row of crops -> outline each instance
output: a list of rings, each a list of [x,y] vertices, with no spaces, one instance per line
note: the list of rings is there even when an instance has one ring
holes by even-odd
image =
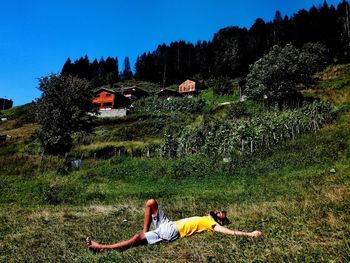
[[[135,112],[148,112],[152,113],[167,112],[177,112],[192,113],[201,112],[203,108],[206,104],[205,100],[198,98],[186,98],[188,97],[180,98],[173,98],[169,100],[157,98],[158,97],[149,97],[135,102],[134,101],[132,111]]]
[[[179,132],[168,132],[165,136],[165,141],[161,148],[161,156],[164,158],[174,158],[197,154],[226,156],[239,153],[252,153],[257,150],[267,148],[277,144],[286,139],[293,139],[300,134],[308,132],[316,132],[324,125],[331,122],[334,118],[334,116],[331,105],[324,102],[314,102],[297,109],[267,111],[252,117],[235,120],[213,121],[196,128],[190,127],[186,127]]]

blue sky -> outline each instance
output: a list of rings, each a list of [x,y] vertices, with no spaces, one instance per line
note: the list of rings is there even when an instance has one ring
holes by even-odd
[[[292,15],[302,8],[309,9],[313,4],[317,6],[323,3],[323,0],[254,0],[247,1],[223,0],[179,0],[175,1],[163,0],[152,0],[148,1],[134,0],[125,1],[113,0],[15,0],[8,1],[2,0],[0,4],[0,97],[5,97],[13,100],[15,106],[30,102],[41,95],[38,89],[38,78],[53,73],[59,73],[62,66],[68,57],[74,60],[87,54],[91,61],[95,58],[108,57],[118,57],[121,70],[123,58],[128,55],[133,66],[137,56],[145,52],[154,50],[159,44],[182,40],[194,43],[198,40],[211,40],[215,32],[224,27],[231,26],[250,27],[258,16],[266,21],[272,21],[276,10],[280,10],[283,15]],[[327,0],[328,4],[337,5],[340,1]]]

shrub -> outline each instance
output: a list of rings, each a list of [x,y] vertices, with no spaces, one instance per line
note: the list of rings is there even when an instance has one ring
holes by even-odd
[[[228,113],[228,117],[233,120],[237,120],[243,118],[247,118],[251,116],[250,112],[248,111],[247,107],[248,106],[244,103],[239,102],[237,103],[230,104]]]
[[[194,113],[201,112],[204,107],[206,103],[203,99],[197,98],[174,98],[170,100],[166,100],[160,99],[156,97],[150,97],[143,99],[139,100],[134,103],[132,111],[135,112],[151,112],[155,113],[164,112],[175,112]]]
[[[42,202],[45,204],[55,205],[64,203],[75,204],[80,203],[80,192],[83,190],[75,184],[71,183],[72,184],[66,184],[59,182],[55,182],[51,183],[45,183],[40,186],[40,190],[42,198]]]
[[[250,98],[260,101],[266,100],[271,101],[278,101],[289,97],[297,92],[297,84],[299,83],[310,84],[311,75],[325,66],[325,62],[326,57],[324,54],[326,51],[324,47],[320,44],[306,44],[301,51],[290,44],[288,44],[284,47],[274,46],[270,52],[254,63],[251,67],[246,79],[246,87],[244,93]]]
[[[233,93],[233,85],[231,79],[228,77],[219,77],[213,84],[213,91],[215,95],[220,95],[218,96],[227,95],[232,95]]]
[[[164,143],[161,148],[161,156],[167,158],[182,157],[194,154],[204,154],[210,156],[224,156],[240,153],[251,153],[259,149],[268,148],[272,145],[277,144],[286,139],[294,138],[302,133],[319,130],[321,126],[332,121],[335,117],[329,104],[321,102],[313,102],[315,103],[305,105],[304,107],[297,110],[273,111],[263,113],[252,117],[248,119],[240,119],[234,122],[230,121],[214,121],[206,123],[197,128],[187,127],[181,130],[178,134],[174,132],[169,131],[166,135]]]
[[[93,96],[90,84],[85,80],[69,76],[60,76],[52,74],[50,77],[44,77],[39,80],[39,89],[43,93],[41,98],[37,101],[36,108],[37,120],[41,127],[38,136],[45,153],[52,154],[63,154],[69,151],[72,145],[72,141],[71,134],[80,131],[87,131],[90,127],[92,116],[87,113],[93,111],[92,97]]]

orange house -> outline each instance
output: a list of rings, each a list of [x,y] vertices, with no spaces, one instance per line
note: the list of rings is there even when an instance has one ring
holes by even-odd
[[[180,93],[186,96],[197,95],[200,89],[200,88],[203,84],[201,81],[188,79],[179,85],[179,93]]]
[[[95,91],[95,98],[93,99],[93,103],[97,108],[102,109],[113,109],[125,107],[129,105],[130,105],[130,100],[119,93],[113,90],[105,88],[101,88]]]

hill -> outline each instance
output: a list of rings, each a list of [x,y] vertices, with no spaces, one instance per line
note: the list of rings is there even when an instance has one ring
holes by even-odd
[[[163,135],[166,130],[187,127],[195,129],[206,122],[223,120],[230,114],[231,106],[213,102],[213,106],[191,114],[176,112],[171,113],[163,112],[156,113],[136,112],[124,118],[101,120],[97,123],[93,134],[81,142],[77,136],[75,146],[76,158],[82,153],[92,158],[85,158],[81,168],[68,167],[63,157],[41,156],[33,132],[35,124],[16,124],[18,118],[0,124],[1,134],[19,134],[26,129],[28,135],[9,140],[0,145],[0,238],[1,262],[111,262],[266,262],[321,262],[325,261],[344,262],[349,258],[350,205],[350,107],[349,92],[350,64],[330,68],[320,74],[318,83],[302,93],[334,102],[337,116],[333,121],[318,130],[304,133],[262,150],[236,156],[228,161],[220,157],[200,155],[191,155],[175,159],[161,159],[156,156],[135,158],[135,151],[155,147],[164,141]],[[166,244],[133,248],[124,252],[113,251],[95,254],[86,249],[84,239],[88,235],[102,243],[113,243],[131,236],[142,228],[143,206],[147,198],[157,198],[172,220],[205,214],[214,209],[226,209],[232,222],[229,228],[247,230],[261,229],[265,234],[263,238],[258,240],[207,233]],[[135,150],[133,157],[115,154],[104,159],[94,155],[97,148],[102,149],[112,145]],[[254,114],[262,109],[248,101],[243,114]]]

